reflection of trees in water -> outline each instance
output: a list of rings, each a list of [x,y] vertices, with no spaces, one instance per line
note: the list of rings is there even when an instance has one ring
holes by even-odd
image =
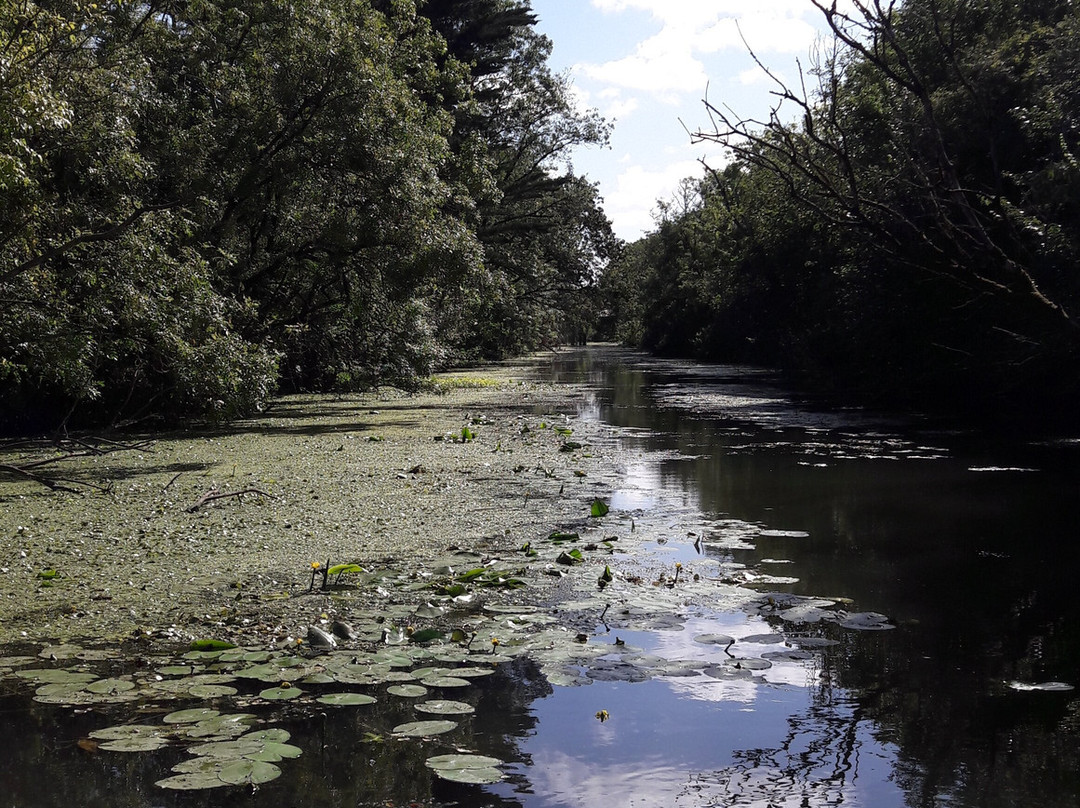
[[[768,527],[805,530],[811,538],[762,538],[753,553],[735,553],[735,559],[784,558],[796,562],[789,570],[802,580],[791,588],[800,594],[850,596],[861,609],[885,612],[903,625],[882,637],[836,634],[846,642],[826,653],[832,681],[860,702],[859,718],[846,706],[828,711],[831,697],[819,698],[812,712],[793,720],[792,735],[776,748],[743,753],[735,766],[704,778],[698,785],[718,793],[717,805],[768,804],[768,793],[805,794],[809,805],[833,804],[834,773],[826,762],[842,761],[845,739],[858,760],[859,734],[872,732],[898,747],[892,779],[911,805],[1076,807],[1080,800],[1080,699],[1064,694],[1010,692],[1004,681],[1076,680],[1080,646],[1080,600],[1076,598],[1075,572],[1080,566],[1080,544],[1074,541],[1077,513],[1075,452],[1063,458],[1029,446],[1018,456],[1016,446],[984,446],[981,435],[973,450],[950,438],[954,453],[950,460],[882,462],[855,458],[876,455],[874,437],[855,424],[842,435],[761,430],[732,418],[711,420],[657,408],[652,386],[674,382],[693,388],[693,377],[678,378],[674,365],[668,375],[624,369],[604,380],[613,390],[600,395],[614,422],[650,430],[658,448],[677,448],[694,457],[663,463],[658,474],[666,488],[685,493],[701,510]],[[972,474],[968,466],[997,465],[1005,458],[1010,466],[1043,468],[1039,474]],[[812,765],[804,756],[811,748],[833,752]],[[830,445],[852,448],[841,461]],[[819,746],[799,747],[817,731]],[[883,438],[882,450],[898,448]]]
[[[511,761],[522,760],[518,741],[535,731],[536,719],[529,711],[533,701],[551,695],[552,689],[535,664],[523,659],[500,665],[493,675],[478,679],[468,688],[428,696],[468,701],[478,707],[475,715],[462,717],[458,729],[425,741],[394,739],[390,731],[398,724],[427,717],[414,711],[414,701],[388,695],[382,688],[371,689],[378,702],[358,708],[326,708],[319,705],[287,705],[263,717],[293,733],[290,742],[304,749],[298,758],[281,761],[282,777],[260,786],[254,798],[250,789],[226,788],[189,792],[164,792],[153,783],[171,774],[170,767],[190,757],[182,744],[147,753],[88,752],[77,748],[76,740],[112,722],[132,721],[156,724],[155,716],[143,717],[127,705],[94,712],[76,712],[69,709],[35,704],[26,688],[9,694],[10,683],[0,682],[0,712],[6,727],[0,735],[0,803],[11,805],[68,808],[85,805],[136,808],[149,805],[208,808],[261,805],[324,807],[475,805],[479,787],[445,782],[434,778],[424,761],[434,755],[465,749]],[[485,808],[516,808],[520,801],[484,793]]]
[[[795,808],[857,804],[854,790],[859,774],[860,760],[870,727],[855,702],[833,700],[831,696],[818,699],[807,711],[789,716],[787,734],[776,747],[754,749],[734,752],[732,765],[718,771],[694,776],[679,799],[690,798],[693,802],[718,806],[768,806],[772,808]],[[827,685],[820,693],[830,692]]]

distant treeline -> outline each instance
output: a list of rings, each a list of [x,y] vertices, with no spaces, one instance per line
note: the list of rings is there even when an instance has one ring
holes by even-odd
[[[773,86],[779,106],[761,122],[739,120],[717,99],[711,110],[715,128],[698,137],[727,144],[734,159],[728,165],[684,186],[683,195],[665,206],[657,231],[627,247],[604,278],[617,334],[624,341],[664,353],[780,366],[812,385],[886,404],[1035,419],[1074,412],[1080,400],[1080,41],[1080,4],[1066,0],[868,0],[841,5],[814,0],[833,32],[801,79]]]
[[[441,365],[513,353],[577,335],[596,318],[588,292],[615,244],[594,187],[565,166],[571,147],[606,142],[607,125],[595,115],[574,110],[565,80],[548,69],[549,42],[535,31],[529,3],[504,0],[7,0],[0,4],[0,432],[92,421],[112,423],[156,416],[250,413],[276,391],[350,389],[388,383],[411,385]]]

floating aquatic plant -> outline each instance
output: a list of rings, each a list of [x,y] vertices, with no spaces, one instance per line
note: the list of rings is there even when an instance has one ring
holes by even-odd
[[[440,715],[465,715],[475,713],[476,708],[469,704],[458,701],[436,699],[438,700],[430,700],[416,704],[415,709],[419,712]]]
[[[492,757],[468,754],[449,754],[429,758],[425,763],[438,777],[455,782],[474,784],[493,784],[502,780],[505,776],[495,767],[503,765],[503,761]]]
[[[330,706],[364,706],[378,702],[376,698],[366,694],[347,692],[341,692],[339,693],[330,693],[318,696],[316,700],[320,703]]]
[[[443,734],[457,728],[457,722],[446,720],[428,720],[424,721],[409,722],[395,726],[392,731],[395,735],[405,737],[426,737]]]

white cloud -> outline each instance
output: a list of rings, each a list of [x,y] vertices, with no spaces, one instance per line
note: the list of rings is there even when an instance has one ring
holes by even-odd
[[[616,122],[622,121],[627,118],[639,108],[640,104],[639,99],[632,97],[629,98],[613,97],[601,110],[602,115],[607,119]]]
[[[616,178],[614,191],[605,193],[605,210],[616,226],[616,233],[621,237],[631,239],[639,237],[641,233],[655,229],[655,223],[651,212],[658,200],[668,200],[683,179],[703,176],[703,167],[695,160],[680,160],[655,169],[636,164],[623,168]]]
[[[819,12],[803,0],[757,0],[753,3],[730,0],[707,3],[696,0],[592,0],[594,6],[604,12],[613,13],[635,10],[648,12],[661,26],[655,34],[639,42],[632,52],[621,58],[598,64],[580,64],[577,69],[592,81],[650,93],[665,103],[679,103],[687,92],[704,86],[710,79],[709,70],[701,57],[725,51],[742,51],[748,46],[759,54],[802,54],[807,52],[818,33],[811,21]]]
[[[532,762],[528,774],[532,791],[550,802],[573,808],[593,808],[599,805],[632,805],[641,808],[666,808],[671,805],[672,798],[686,782],[687,773],[661,759],[629,760],[621,764],[575,759],[563,751],[545,749],[531,754]]]

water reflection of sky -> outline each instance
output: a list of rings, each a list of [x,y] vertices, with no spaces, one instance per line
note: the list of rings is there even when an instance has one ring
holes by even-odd
[[[532,705],[539,731],[520,743],[531,764],[524,772],[530,785],[525,805],[594,808],[599,805],[651,807],[725,805],[755,806],[902,805],[898,790],[888,782],[888,766],[896,751],[875,740],[868,723],[859,720],[853,707],[845,701],[823,704],[810,689],[757,683],[753,698],[704,702],[684,698],[664,680],[636,684],[604,683],[561,691]],[[595,718],[597,710],[607,710],[610,718],[602,723]]]

